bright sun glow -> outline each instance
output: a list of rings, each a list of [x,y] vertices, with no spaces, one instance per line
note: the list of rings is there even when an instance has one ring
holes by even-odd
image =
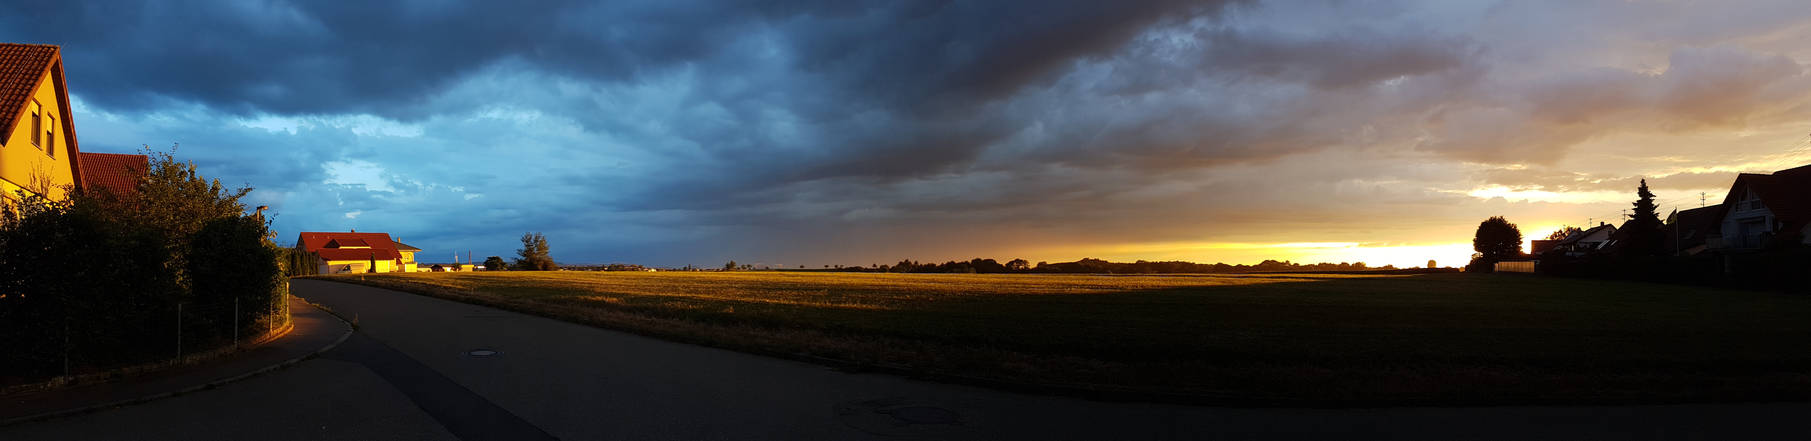
[[[1306,264],[1319,263],[1363,262],[1374,267],[1393,265],[1399,268],[1426,266],[1428,260],[1434,260],[1440,266],[1462,266],[1468,262],[1473,251],[1470,242],[1415,244],[1371,244],[1355,242],[1230,243],[1226,242],[1171,242],[1124,245],[1079,252],[1084,257],[1093,257],[1116,261],[1151,260],[1180,260],[1205,263],[1252,264],[1268,259],[1283,260]]]

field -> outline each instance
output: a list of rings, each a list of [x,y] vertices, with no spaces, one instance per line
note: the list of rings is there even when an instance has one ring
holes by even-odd
[[[1234,404],[1322,405],[1664,402],[1811,399],[1811,297],[1663,285],[1502,275],[1177,275],[1169,276],[792,273],[786,272],[656,273],[504,272],[345,275],[320,277],[396,289],[683,341],[848,366],[871,367],[947,380],[1118,397]]]

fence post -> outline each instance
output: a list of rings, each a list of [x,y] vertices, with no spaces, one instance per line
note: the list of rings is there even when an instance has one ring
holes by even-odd
[[[239,330],[238,326],[239,320],[239,300],[236,296],[234,299],[233,320],[233,341],[235,349],[238,348],[239,341],[238,336]]]
[[[69,345],[70,338],[67,318],[65,316],[63,331],[64,336],[63,353],[63,358],[64,376],[70,376]]]
[[[182,328],[181,324],[182,320],[182,305],[179,301],[177,304],[176,317],[176,359],[179,361],[182,354]]]

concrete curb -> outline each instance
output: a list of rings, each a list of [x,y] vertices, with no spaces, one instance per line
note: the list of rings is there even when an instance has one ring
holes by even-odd
[[[250,378],[285,368],[316,357],[335,348],[348,339],[356,331],[351,323],[335,314],[327,313],[347,325],[346,331],[333,342],[313,352],[252,371],[177,390],[99,404],[36,414],[0,420],[0,427],[35,421],[81,414],[123,406],[148,402],[214,388],[230,383]]]

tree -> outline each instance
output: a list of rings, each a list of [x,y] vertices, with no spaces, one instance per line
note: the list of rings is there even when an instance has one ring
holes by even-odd
[[[499,271],[506,270],[508,265],[500,256],[490,256],[485,260],[483,264],[487,270],[494,271]]]
[[[1583,232],[1579,228],[1567,226],[1569,227],[1564,227],[1549,234],[1546,238],[1546,240],[1562,240],[1574,234]]]
[[[1005,264],[1006,268],[1011,271],[1026,271],[1030,269],[1030,263],[1023,259],[1013,259]]]
[[[993,259],[986,259],[976,258],[967,263],[974,273],[1002,273],[1007,271],[1007,267],[999,263]]]
[[[1521,252],[1522,236],[1517,226],[1501,216],[1494,216],[1480,223],[1476,231],[1473,243],[1475,253],[1471,262],[1467,267],[1467,271],[1480,272],[1491,272],[1496,262],[1519,256]]]
[[[733,259],[724,264],[722,268],[725,271],[733,271],[739,268],[739,265]]]
[[[133,195],[117,195],[101,190],[86,196],[87,201],[103,208],[104,215],[112,221],[160,231],[166,239],[166,259],[172,268],[188,267],[186,252],[187,242],[208,223],[214,220],[244,215],[245,206],[239,201],[253,190],[249,187],[229,190],[216,179],[210,180],[201,175],[193,162],[178,161],[171,152],[159,152],[146,147],[140,150],[148,157],[149,170],[138,181]],[[178,283],[186,289],[192,282],[187,271],[176,271]]]
[[[520,257],[515,260],[513,269],[529,271],[550,271],[559,269],[550,256],[547,239],[541,233],[526,233],[521,239],[524,247],[517,252]]]
[[[1659,255],[1664,238],[1663,225],[1657,215],[1657,208],[1653,201],[1655,195],[1649,191],[1644,178],[1637,190],[1638,199],[1633,203],[1634,211],[1630,218],[1617,232],[1626,237],[1619,245],[1618,251],[1625,257]]]

